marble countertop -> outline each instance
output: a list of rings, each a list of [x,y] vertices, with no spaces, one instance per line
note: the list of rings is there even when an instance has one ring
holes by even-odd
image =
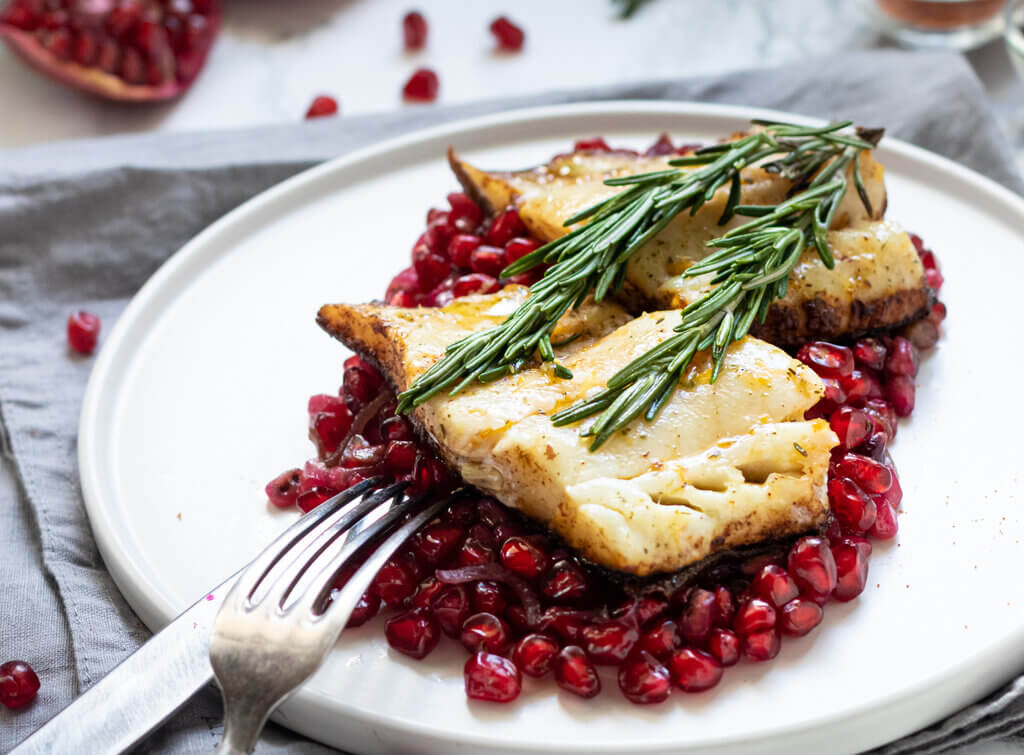
[[[71,138],[145,130],[200,130],[300,120],[315,94],[332,93],[341,103],[343,115],[404,108],[399,91],[410,72],[420,65],[435,68],[441,79],[440,102],[449,103],[549,89],[707,73],[778,64],[835,51],[885,45],[857,3],[849,0],[717,0],[656,0],[627,21],[617,20],[611,0],[521,0],[503,5],[490,0],[471,3],[442,0],[311,0],[283,3],[278,0],[230,0],[223,32],[200,79],[182,99],[171,104],[138,106],[104,102],[58,86],[20,64],[6,48],[0,51],[0,89],[7,97],[0,124],[0,148]],[[1024,81],[1016,76],[1000,39],[968,55],[1024,163]],[[487,25],[504,10],[527,31],[526,48],[518,55],[496,54]],[[410,56],[401,50],[400,18],[413,5],[423,11],[431,26],[427,50]],[[643,48],[643,57],[630,53]]]

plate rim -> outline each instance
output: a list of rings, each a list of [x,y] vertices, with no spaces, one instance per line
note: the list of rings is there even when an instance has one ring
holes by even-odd
[[[282,203],[321,181],[350,169],[365,161],[442,137],[457,139],[460,135],[529,122],[536,125],[566,119],[608,116],[655,117],[662,115],[733,119],[744,122],[757,117],[817,125],[825,120],[773,109],[682,101],[646,100],[608,100],[528,107],[445,123],[363,147],[300,172],[260,192],[223,215],[170,255],[139,289],[118,318],[96,360],[85,391],[78,427],[78,461],[80,485],[86,513],[103,560],[123,597],[151,631],[157,632],[176,617],[175,608],[123,547],[129,542],[110,515],[114,509],[104,507],[102,489],[103,407],[118,400],[106,389],[126,376],[117,359],[140,318],[166,292],[166,284],[195,265],[201,268],[220,255],[202,251],[216,248],[217,239],[238,230],[245,234]],[[335,698],[328,709],[322,696],[300,688],[283,709],[302,707],[306,716],[281,716],[289,720],[333,713],[340,704],[350,716],[369,724],[448,742],[499,748],[512,746],[526,750],[530,743],[509,741],[477,732],[452,732],[429,723],[395,718],[351,706]],[[882,709],[916,698],[919,694],[958,675],[955,668],[921,679],[910,688],[848,711],[819,718],[810,725],[789,724],[758,731],[759,743],[722,736],[705,739],[684,748],[698,750],[766,744],[764,737],[772,739],[824,729],[843,721],[850,722],[870,717]],[[972,187],[1009,214],[1024,217],[1024,198],[1001,184],[943,156],[896,138],[887,137],[880,149],[942,173]],[[1007,632],[1002,643],[985,648],[989,658],[1024,640],[1023,626],[1015,634]],[[677,751],[681,745],[678,741],[652,740],[642,744],[645,752]],[[614,752],[621,744],[590,742],[565,752]],[[315,738],[319,736],[300,726],[295,729]],[[915,723],[902,733],[909,733],[924,724]],[[922,723],[942,717],[944,710]]]

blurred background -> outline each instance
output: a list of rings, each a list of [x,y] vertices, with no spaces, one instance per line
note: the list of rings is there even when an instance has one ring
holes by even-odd
[[[965,52],[1024,165],[1024,80],[1016,74],[1001,25],[1005,3],[1000,0],[925,2],[910,0],[580,0],[518,0],[514,2],[435,0],[225,0],[163,0],[162,4],[186,21],[191,11],[222,13],[219,35],[206,28],[212,46],[202,72],[179,98],[166,102],[118,103],[79,92],[31,69],[7,46],[0,47],[0,91],[6,96],[0,119],[0,148],[123,132],[216,129],[302,120],[318,94],[330,96],[345,115],[430,105],[403,96],[403,88],[417,69],[426,68],[437,75],[436,103],[453,103],[554,89],[675,77],[773,65],[853,49],[908,45],[974,47]],[[67,62],[79,57],[99,68],[104,52],[82,36],[66,0],[6,0],[8,29],[19,24],[26,29],[14,45],[30,58],[37,47]],[[163,36],[139,40],[140,49],[159,57]],[[412,44],[408,50],[402,19],[413,9],[423,16],[411,23]],[[129,65],[126,49],[114,49],[114,68]],[[414,94],[430,96],[432,80],[413,84]],[[489,28],[498,17],[507,17],[511,27]],[[137,76],[157,80],[161,74],[143,71]],[[13,6],[29,11],[12,19]],[[942,108],[942,92],[929,93]],[[516,27],[522,32],[520,49],[516,50]],[[951,7],[960,16],[948,18]]]

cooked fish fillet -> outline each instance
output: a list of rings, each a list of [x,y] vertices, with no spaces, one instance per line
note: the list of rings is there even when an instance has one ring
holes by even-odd
[[[827,239],[838,264],[829,271],[812,249],[807,252],[791,275],[788,296],[772,305],[765,323],[754,328],[754,334],[779,345],[793,345],[817,338],[836,339],[909,322],[926,315],[933,298],[925,283],[924,270],[907,234],[895,225],[880,221],[886,201],[883,167],[866,151],[861,157],[861,170],[874,213],[869,216],[855,191],[846,194]],[[484,172],[449,153],[450,165],[469,194],[494,210],[511,205],[517,207],[525,224],[538,238],[548,241],[565,234],[564,219],[621,189],[604,185],[606,178],[665,169],[669,157],[650,158],[616,154],[580,153],[563,157],[533,169],[513,172]],[[694,216],[684,212],[660,234],[635,253],[627,268],[623,300],[633,311],[682,308],[708,290],[710,277],[683,278],[684,271],[712,251],[705,243],[749,219],[736,217],[724,226],[717,225],[729,193],[726,186]],[[783,200],[792,183],[757,167],[744,170],[741,204],[773,204]]]
[[[414,411],[413,420],[466,481],[547,525],[585,555],[605,567],[641,576],[678,570],[720,550],[807,531],[827,517],[826,477],[829,454],[837,439],[823,420],[803,421],[804,412],[817,401],[824,389],[816,375],[784,352],[760,340],[747,338],[730,346],[719,379],[712,385],[707,355],[699,355],[676,392],[653,422],[638,421],[591,453],[581,433],[586,424],[555,428],[549,415],[600,389],[615,371],[668,336],[679,320],[679,311],[655,312],[633,319],[616,303],[586,304],[559,324],[555,343],[578,331],[582,336],[555,351],[557,358],[575,374],[572,380],[557,379],[547,366],[534,367],[490,384],[474,386],[453,397],[438,395]],[[439,358],[449,343],[473,331],[498,324],[526,295],[526,289],[509,287],[499,294],[461,299],[442,309],[404,309],[374,304],[325,306],[319,312],[319,324],[354,350],[376,362],[399,391]]]

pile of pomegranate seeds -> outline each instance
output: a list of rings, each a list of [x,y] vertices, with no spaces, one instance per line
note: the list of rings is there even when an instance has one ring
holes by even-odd
[[[101,325],[99,317],[84,311],[77,311],[69,316],[67,323],[67,338],[69,345],[75,352],[85,355],[91,354],[95,348],[98,340]]]
[[[22,708],[34,700],[40,687],[40,681],[31,666],[27,662],[14,660],[3,663],[0,667],[0,703],[6,707],[12,709]]]
[[[219,0],[106,0],[99,2],[85,0],[12,0],[0,12],[0,37],[4,37],[16,52],[52,78],[112,99],[140,101],[153,101],[171,98],[183,92],[198,75],[216,36],[220,19]]]
[[[402,23],[404,46],[406,51],[414,51],[423,49],[426,44],[428,32],[428,26],[425,18],[419,11],[411,11],[404,16]]]
[[[314,98],[305,115],[306,120],[307,119],[336,115],[339,110],[338,103],[333,97],[326,95],[321,95]]]
[[[827,419],[841,442],[832,452],[827,490],[834,516],[827,531],[734,563],[716,566],[672,593],[659,588],[638,596],[580,558],[549,532],[488,496],[463,497],[407,541],[379,572],[348,623],[360,626],[385,607],[395,611],[384,627],[391,648],[416,659],[425,657],[448,636],[470,654],[463,670],[467,697],[497,703],[516,699],[526,679],[551,678],[559,688],[586,699],[602,692],[601,666],[613,666],[621,693],[634,704],[658,704],[675,692],[698,693],[718,685],[727,669],[743,660],[760,663],[778,656],[784,637],[801,638],[821,623],[828,602],[853,600],[865,589],[873,541],[896,537],[902,490],[887,448],[896,433],[898,420],[912,412],[920,350],[934,346],[946,309],[940,302],[925,319],[892,335],[859,339],[852,346],[812,341],[795,355],[822,377],[827,394],[806,416]],[[276,506],[309,510],[336,492],[376,474],[412,481],[418,490],[449,490],[455,483],[444,465],[416,438],[407,419],[394,415],[395,400],[377,370],[355,356],[346,361],[341,395],[316,395],[309,401],[310,435],[318,450],[318,458],[268,483],[267,495]],[[535,271],[508,281],[499,277],[504,266],[539,246],[511,207],[490,218],[463,193],[452,193],[446,210],[431,209],[425,230],[412,249],[412,265],[394,277],[384,299],[395,306],[442,306],[466,294],[494,292],[506,282],[529,283],[541,274]],[[662,155],[691,151],[694,145],[676,146],[664,135],[645,154]],[[601,138],[577,141],[578,151],[616,152]],[[927,270],[939,271],[934,254],[912,237]],[[937,291],[943,281],[933,273],[928,279]]]
[[[521,50],[524,44],[525,38],[525,34],[521,27],[520,27],[504,16],[500,16],[493,21],[490,25],[490,30],[497,40],[499,50],[510,52],[517,52]]]
[[[429,68],[419,68],[412,74],[403,87],[403,96],[408,100],[424,102],[434,101],[437,97],[439,89],[439,80],[437,74]]]

